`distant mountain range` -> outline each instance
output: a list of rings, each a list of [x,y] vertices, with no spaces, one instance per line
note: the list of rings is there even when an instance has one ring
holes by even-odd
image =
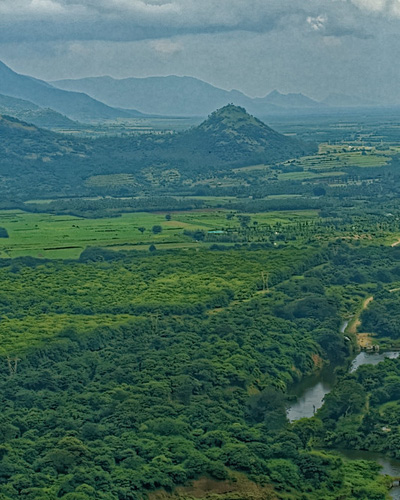
[[[150,135],[105,138],[95,140],[75,138],[40,129],[35,126],[10,117],[0,116],[0,176],[2,180],[0,193],[3,198],[11,199],[45,195],[47,196],[109,194],[112,187],[106,181],[99,192],[95,184],[86,181],[94,176],[130,174],[132,180],[129,194],[141,194],[154,191],[154,179],[161,179],[160,183],[166,190],[189,189],[186,182],[195,183],[196,178],[230,172],[234,167],[281,161],[315,151],[315,146],[280,134],[246,112],[243,108],[231,104],[211,114],[200,126],[178,134]]]
[[[84,121],[139,117],[142,114],[134,110],[123,110],[113,108],[83,93],[66,91],[57,88],[46,82],[27,76],[16,73],[0,61],[0,94],[7,96],[29,101],[38,106],[51,109],[72,119]]]
[[[293,110],[317,109],[324,106],[301,94],[289,94],[285,95],[275,91],[263,98],[251,98],[236,90],[227,91],[192,77],[165,76],[167,77],[128,78],[119,80],[109,77],[94,77],[75,80],[60,80],[51,83],[57,87],[66,90],[83,92],[112,106],[124,108],[135,108],[144,113],[160,114],[170,116],[206,116],[215,109],[230,103],[244,107],[251,113],[256,113],[260,116]]]
[[[151,116],[200,117],[209,115],[214,109],[222,107],[230,103],[246,108],[250,113],[262,116],[300,114],[327,112],[337,109],[357,107],[373,106],[374,103],[355,97],[333,94],[320,103],[300,93],[282,94],[276,90],[261,98],[252,98],[236,90],[227,91],[195,78],[174,76],[116,79],[109,77],[96,77],[73,80],[61,80],[50,83],[17,73],[0,61],[0,112],[11,115],[39,126],[53,128],[57,127],[74,128],[76,124],[70,123],[71,119],[85,122],[134,118],[143,118]]]
[[[328,106],[333,107],[345,107],[349,108],[358,107],[367,107],[376,106],[376,104],[372,101],[355,96],[344,95],[344,94],[333,93],[323,100],[322,103]]]

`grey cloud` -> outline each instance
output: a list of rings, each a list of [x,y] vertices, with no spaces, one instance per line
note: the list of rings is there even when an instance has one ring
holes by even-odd
[[[389,2],[389,0],[321,0],[241,0],[142,0],[39,0],[33,2],[29,0],[1,0],[0,5],[0,41],[37,40],[91,40],[132,41],[146,39],[166,38],[177,35],[234,31],[266,32],[299,27],[306,29],[312,27],[308,19],[327,18],[320,30],[311,29],[322,36],[353,36],[363,38],[369,35],[359,17],[360,7],[364,8],[366,3],[375,1]]]
[[[392,18],[400,18],[400,0],[349,0],[357,7],[362,10],[376,14],[382,14],[387,17]]]

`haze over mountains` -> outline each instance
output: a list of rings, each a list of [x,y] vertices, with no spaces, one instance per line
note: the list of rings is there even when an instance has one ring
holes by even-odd
[[[276,90],[261,98],[251,98],[237,90],[227,91],[195,78],[174,76],[138,78],[115,79],[108,76],[102,77],[93,77],[74,80],[62,80],[51,82],[57,87],[65,90],[83,92],[111,106],[125,108],[133,108],[145,113],[158,114],[170,116],[206,116],[215,109],[230,103],[244,107],[251,113],[261,116],[283,113],[325,111],[332,107],[373,105],[375,103],[365,103],[349,96],[336,95],[331,107],[330,101],[318,102],[300,93],[282,94]]]
[[[87,120],[125,118],[129,118],[141,116],[141,114],[132,110],[121,110],[115,109],[82,93],[65,91],[54,87],[49,83],[27,76],[16,73],[0,61],[0,94],[20,99],[26,100],[41,107],[50,108],[73,119],[86,121]]]
[[[227,91],[192,77],[167,76],[165,77],[131,78],[119,80],[109,77],[96,77],[77,80],[62,80],[53,82],[54,85],[65,90],[84,92],[106,103],[110,106],[137,109],[144,113],[148,113],[175,116],[206,116],[215,109],[230,103],[245,107],[249,112],[264,115],[290,110],[316,109],[320,106],[317,102],[301,94],[292,94],[284,95],[275,91],[263,98],[251,98],[236,90]]]
[[[237,90],[227,91],[195,78],[175,76],[115,79],[111,77],[93,77],[74,80],[61,80],[50,83],[17,73],[0,61],[0,112],[46,127],[74,127],[68,119],[86,122],[147,117],[146,115],[194,117],[203,117],[230,103],[244,107],[251,113],[259,116],[300,114],[333,112],[337,109],[376,106],[374,103],[355,97],[337,94],[329,96],[322,102],[318,102],[300,93],[283,94],[276,90],[261,98],[251,98]]]

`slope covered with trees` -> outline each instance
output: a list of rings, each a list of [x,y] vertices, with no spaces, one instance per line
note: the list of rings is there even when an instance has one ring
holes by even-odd
[[[194,183],[199,176],[214,175],[219,172],[230,171],[233,167],[262,162],[275,162],[310,152],[314,147],[277,133],[261,122],[246,113],[244,109],[233,106],[228,106],[216,112],[200,126],[179,134],[114,137],[94,140],[73,138],[49,132],[9,117],[1,117],[0,149],[2,156],[1,173],[4,177],[3,194],[9,198],[42,196],[45,192],[49,197],[55,193],[75,196],[85,194],[115,194],[107,190],[107,183],[96,191],[96,184],[89,181],[91,177],[98,175],[130,174],[134,176],[130,192],[146,194],[150,188],[160,190],[166,185],[183,187],[186,180]],[[154,184],[155,177],[161,180],[157,189]],[[41,172],[36,182],[32,172]]]

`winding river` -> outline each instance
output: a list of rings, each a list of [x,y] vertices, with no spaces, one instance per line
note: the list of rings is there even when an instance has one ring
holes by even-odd
[[[288,419],[292,422],[301,418],[310,417],[322,406],[323,402],[324,396],[331,391],[335,384],[336,378],[334,370],[334,365],[323,369],[317,374],[305,378],[293,387],[289,392],[289,396],[296,398],[296,402],[289,407],[287,411]],[[360,459],[376,461],[382,466],[382,474],[399,477],[400,475],[400,460],[394,460],[378,453],[353,450],[344,450],[340,453],[347,458],[352,459]],[[367,364],[376,364],[382,361],[386,358],[399,358],[400,352],[388,351],[389,352],[373,353],[361,352],[353,359],[348,372],[354,372],[359,366]],[[393,488],[390,492],[392,499],[400,500],[400,486]],[[343,332],[347,326],[346,322],[342,327],[341,331]]]

